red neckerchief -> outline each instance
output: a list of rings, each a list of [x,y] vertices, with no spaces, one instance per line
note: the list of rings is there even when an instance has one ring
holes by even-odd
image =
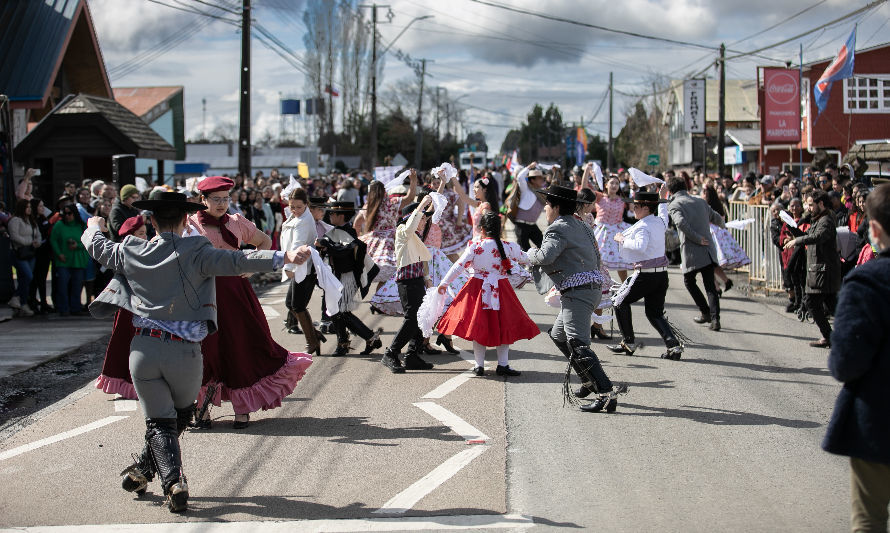
[[[218,218],[208,214],[204,211],[198,211],[197,216],[200,223],[204,226],[213,226],[219,228],[223,241],[228,244],[234,249],[238,249],[239,245],[238,238],[227,228],[226,224],[230,218],[227,212]]]

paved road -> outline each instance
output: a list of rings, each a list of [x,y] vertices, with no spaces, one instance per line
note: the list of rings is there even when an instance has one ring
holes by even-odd
[[[36,420],[0,444],[0,527],[81,526],[148,524],[140,530],[196,531],[214,521],[217,530],[251,525],[260,531],[376,531],[467,528],[488,530],[563,529],[622,531],[840,531],[848,526],[848,474],[845,460],[822,453],[818,446],[838,388],[825,369],[826,352],[805,346],[817,331],[762,303],[749,301],[730,292],[724,300],[723,332],[713,333],[691,322],[694,313],[678,272],[672,271],[669,316],[694,342],[680,362],[665,361],[640,308],[634,311],[644,348],[633,357],[604,355],[606,369],[614,379],[631,383],[616,414],[586,414],[561,404],[560,388],[565,365],[545,336],[515,344],[510,363],[524,374],[509,382],[493,377],[469,377],[470,363],[457,356],[429,356],[437,365],[434,371],[392,375],[378,362],[379,356],[319,357],[281,409],[258,413],[246,431],[233,431],[231,408],[215,409],[213,430],[188,432],[182,442],[192,496],[190,513],[177,517],[159,506],[158,488],[138,502],[119,489],[116,475],[138,448],[143,425],[138,406],[88,389],[31,417]],[[260,292],[275,338],[292,350],[301,346],[302,338],[282,331],[283,285]],[[534,320],[545,330],[555,315],[529,287],[519,293]],[[385,343],[398,327],[399,319],[362,314],[370,326],[385,328]],[[330,337],[324,352],[334,351]]]

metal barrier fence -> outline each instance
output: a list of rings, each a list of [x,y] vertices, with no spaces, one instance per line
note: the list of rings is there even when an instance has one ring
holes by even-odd
[[[771,217],[769,213],[769,206],[763,205],[751,205],[741,202],[730,202],[726,221],[739,220],[753,218],[754,222],[742,230],[729,230],[748,255],[751,260],[750,264],[739,269],[739,271],[748,272],[748,277],[752,290],[762,289],[768,294],[772,292],[783,292],[783,286],[780,251],[772,242],[769,229]]]

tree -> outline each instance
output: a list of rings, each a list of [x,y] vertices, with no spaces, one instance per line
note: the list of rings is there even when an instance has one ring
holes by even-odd
[[[588,160],[600,160],[605,166],[608,153],[608,141],[597,134],[589,137],[588,136],[587,155]]]

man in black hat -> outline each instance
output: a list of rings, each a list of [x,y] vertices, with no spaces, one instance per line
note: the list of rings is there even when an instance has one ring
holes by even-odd
[[[192,203],[182,193],[164,192],[156,200],[136,201],[132,207],[153,211],[151,220],[159,235],[149,241],[127,236],[118,244],[104,238],[105,222],[101,217],[91,217],[81,240],[92,257],[117,274],[88,309],[97,318],[111,317],[118,308],[132,312],[135,335],[131,343],[129,366],[135,388],[146,419],[145,446],[133,465],[123,471],[122,485],[125,490],[142,494],[156,473],[159,478],[171,512],[185,511],[188,498],[188,486],[183,472],[178,438],[190,422],[194,403],[201,385],[203,369],[200,341],[217,330],[217,314],[214,277],[239,275],[246,272],[272,271],[288,263],[303,263],[311,255],[307,246],[288,252],[254,251],[236,251],[217,249],[204,236],[181,238],[188,214],[205,209],[203,205]]]
[[[546,198],[545,212],[549,226],[543,236],[541,247],[528,252],[529,263],[536,266],[534,274],[539,293],[545,294],[552,285],[561,293],[560,311],[549,333],[553,341],[567,359],[581,380],[583,386],[573,395],[584,398],[594,391],[599,395],[594,401],[582,407],[583,411],[596,412],[604,409],[612,413],[617,405],[617,394],[627,392],[627,386],[621,383],[615,388],[603,369],[597,356],[590,347],[590,327],[591,315],[601,299],[601,286],[605,282],[600,271],[600,258],[595,236],[589,226],[576,216],[577,195],[574,189],[553,185],[539,192]],[[568,387],[569,371],[567,367],[564,391],[567,399],[573,400]]]
[[[668,200],[659,197],[659,193],[639,191],[631,201],[637,222],[633,226],[614,236],[620,247],[620,256],[622,260],[635,266],[634,274],[624,282],[616,295],[614,311],[623,339],[620,344],[607,346],[612,352],[633,355],[637,348],[633,327],[631,304],[643,298],[646,317],[662,338],[667,348],[661,358],[679,360],[683,351],[683,347],[665,316],[664,305],[668,286],[667,259],[665,253],[665,233],[668,221],[667,210],[664,205]],[[662,185],[662,192],[668,190]]]
[[[326,209],[332,228],[323,235],[315,244],[321,255],[327,258],[334,273],[343,285],[339,308],[340,312],[331,318],[338,340],[338,345],[333,356],[344,356],[350,351],[349,330],[366,340],[366,347],[360,354],[368,356],[374,349],[382,347],[380,336],[382,329],[374,332],[352,313],[367,294],[369,288],[379,269],[367,253],[365,243],[358,239],[356,231],[348,222],[355,216],[355,205],[352,201],[328,203]],[[361,298],[355,298],[360,291]]]
[[[396,230],[395,243],[395,254],[398,267],[395,276],[401,303],[404,310],[404,322],[380,361],[394,373],[403,373],[407,370],[428,370],[433,368],[432,364],[421,359],[419,355],[423,345],[423,335],[418,325],[417,314],[427,289],[431,286],[427,262],[431,259],[431,254],[417,232],[423,232],[433,214],[432,210],[426,211],[433,199],[426,195],[421,202],[415,202],[404,207],[401,212],[402,217]],[[398,354],[404,346],[410,343],[403,367]]]

